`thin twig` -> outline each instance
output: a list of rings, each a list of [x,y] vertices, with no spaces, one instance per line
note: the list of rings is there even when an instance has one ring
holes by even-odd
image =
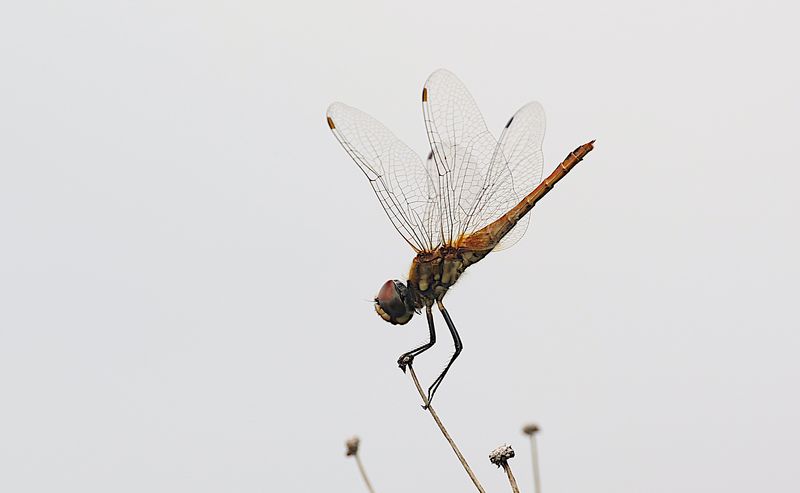
[[[463,456],[442,423],[435,411],[427,400],[422,388],[416,375],[412,364],[408,364],[407,366],[410,371],[411,376],[421,398],[425,406],[438,426],[472,481],[480,493],[485,493],[485,491]]]
[[[511,470],[510,465],[505,461],[502,465],[508,477],[513,493],[520,493],[519,487]]]
[[[531,447],[531,451],[533,467],[533,473],[534,481],[535,493],[541,493],[540,474],[539,470],[538,455],[538,449],[535,435],[537,434],[535,433],[530,434]]]
[[[369,492],[370,493],[375,493],[375,492],[367,476],[359,455],[357,452],[354,456],[360,472],[363,479]]]
[[[498,467],[502,466],[508,477],[513,493],[519,493],[519,488],[511,470],[508,460],[516,456],[512,447],[508,444],[499,446],[489,454],[489,459],[491,463],[497,465]]]
[[[522,428],[522,432],[529,437],[531,445],[531,454],[533,470],[534,489],[536,493],[541,493],[540,476],[538,458],[538,449],[536,439],[536,435],[539,433],[540,429],[538,425],[534,423],[529,423]]]
[[[373,487],[368,479],[359,455],[360,439],[356,436],[354,436],[345,442],[346,448],[346,456],[352,456],[354,457],[361,475],[365,483],[369,493],[375,493]]]

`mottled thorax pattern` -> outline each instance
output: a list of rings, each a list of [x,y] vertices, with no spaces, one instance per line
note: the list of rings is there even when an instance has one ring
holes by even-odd
[[[415,257],[409,273],[408,284],[416,290],[418,296],[422,298],[420,301],[422,306],[443,298],[449,288],[454,285],[467,267],[483,258],[488,252],[477,252],[451,247],[441,247],[433,252],[422,252]]]

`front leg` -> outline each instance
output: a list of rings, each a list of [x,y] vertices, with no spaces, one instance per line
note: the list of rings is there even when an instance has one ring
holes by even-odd
[[[453,363],[462,351],[463,347],[460,337],[446,309],[440,300],[438,300],[437,305],[447,324],[454,341],[455,351],[453,355],[445,368],[429,388],[427,402],[429,406],[435,393],[447,372]]]
[[[400,356],[398,360],[398,364],[401,370],[405,372],[408,365],[412,364],[414,357],[431,348],[436,343],[436,336],[431,305],[426,305],[426,315],[429,327],[430,337],[429,342]]]

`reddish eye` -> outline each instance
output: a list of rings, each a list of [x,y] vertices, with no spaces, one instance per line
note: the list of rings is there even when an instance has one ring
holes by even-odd
[[[406,305],[406,288],[401,282],[394,280],[389,280],[382,285],[375,299],[375,308],[378,314],[385,320],[393,324],[404,324],[408,322],[413,315],[414,311]]]
[[[397,295],[397,291],[394,284],[394,281],[390,280],[384,283],[380,289],[378,294],[376,300],[381,303],[390,303]]]

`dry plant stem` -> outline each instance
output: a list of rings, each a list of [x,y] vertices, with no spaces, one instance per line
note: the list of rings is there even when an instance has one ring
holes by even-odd
[[[375,492],[367,476],[359,455],[356,452],[355,459],[361,475],[366,485],[367,489],[370,493],[375,493]]]
[[[530,435],[533,470],[534,485],[535,493],[541,493],[540,475],[539,471],[538,456],[538,450],[535,436],[536,434],[534,433]]]
[[[513,493],[520,493],[518,485],[512,472],[510,467],[507,462],[503,463],[503,467],[508,477]]]
[[[408,367],[413,381],[424,404],[438,426],[472,481],[480,493],[486,493],[480,483],[444,426],[433,408],[428,402],[421,386],[413,368],[413,365],[409,364]]]

